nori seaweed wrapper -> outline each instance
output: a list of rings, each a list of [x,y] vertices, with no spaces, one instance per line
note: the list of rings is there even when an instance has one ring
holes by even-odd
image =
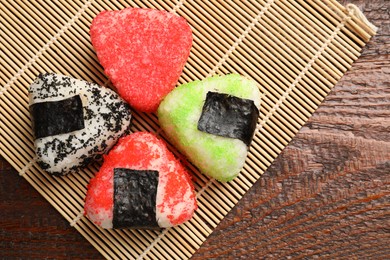
[[[84,128],[84,116],[82,102],[80,97],[81,96],[77,95],[63,100],[57,101],[43,102],[32,104],[30,108],[35,139],[44,137],[51,136],[68,133],[73,131],[80,130]]]
[[[156,200],[159,175],[158,171],[148,170],[137,170],[122,168],[114,168],[114,201],[113,224],[113,228],[128,228],[151,229],[155,229],[159,227],[156,218]]]
[[[248,147],[252,140],[254,132],[256,128],[257,120],[259,115],[259,111],[255,105],[253,100],[240,98],[226,94],[214,92],[208,92],[206,98],[198,124],[198,130],[211,134],[231,138],[242,140]]]

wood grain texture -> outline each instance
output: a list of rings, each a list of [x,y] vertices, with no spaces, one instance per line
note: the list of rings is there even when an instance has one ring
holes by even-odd
[[[390,0],[376,0],[366,1],[350,1],[361,7],[369,20],[380,27],[378,33],[364,49],[363,54],[337,85],[319,108],[267,171],[219,225],[193,257],[193,259],[218,258],[254,258],[324,258],[381,259],[390,258],[390,81]],[[67,258],[98,259],[103,258],[63,217],[0,157],[0,259],[31,258]]]
[[[390,71],[389,50],[390,28],[390,1],[352,1],[362,8],[369,20],[380,27],[378,33],[365,48],[363,54],[337,85],[319,108],[267,171],[220,224],[193,257],[193,259],[216,258],[224,259],[249,258],[310,258],[319,257],[331,259],[390,259],[390,253]]]
[[[80,234],[73,228],[69,224],[44,198],[1,157],[0,164],[0,259],[29,259],[33,258],[38,259],[54,258],[59,259],[69,258],[90,259],[101,259],[102,257],[98,251]]]

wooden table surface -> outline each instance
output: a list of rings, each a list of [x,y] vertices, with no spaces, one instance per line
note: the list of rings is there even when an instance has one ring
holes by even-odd
[[[196,253],[192,259],[219,258],[307,258],[318,256],[325,258],[390,259],[390,13],[390,0],[358,1],[352,1],[361,7],[369,20],[380,27],[378,33],[364,49],[363,54],[337,85],[319,108],[267,171],[225,218]],[[98,259],[103,258],[67,221],[0,156],[0,259],[19,258],[69,258]]]

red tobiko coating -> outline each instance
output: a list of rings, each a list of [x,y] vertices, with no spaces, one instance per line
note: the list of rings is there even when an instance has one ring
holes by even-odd
[[[161,100],[175,87],[190,53],[192,42],[192,31],[185,19],[169,12],[151,9],[128,8],[118,11],[103,11],[94,18],[90,30],[92,44],[96,51],[97,56],[102,66],[121,96],[135,109],[145,112],[152,112],[156,111]]]
[[[85,203],[85,213],[95,224],[100,225],[108,219],[112,222],[113,198],[113,180],[115,168],[124,168],[138,170],[154,170],[159,172],[158,189],[156,203],[156,213],[160,226],[166,227],[180,224],[190,219],[197,206],[194,189],[191,177],[184,167],[167,148],[165,143],[154,135],[146,132],[138,132],[121,138],[113,149],[104,158],[104,162],[98,173],[90,182]]]

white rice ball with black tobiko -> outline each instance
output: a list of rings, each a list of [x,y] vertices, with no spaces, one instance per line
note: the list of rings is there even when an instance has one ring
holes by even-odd
[[[45,73],[39,75],[31,85],[29,89],[29,102],[37,161],[41,168],[50,174],[58,176],[76,172],[79,168],[84,167],[93,161],[101,159],[103,154],[107,153],[122,135],[129,133],[131,117],[131,111],[129,105],[112,90],[93,83],[54,73]]]

